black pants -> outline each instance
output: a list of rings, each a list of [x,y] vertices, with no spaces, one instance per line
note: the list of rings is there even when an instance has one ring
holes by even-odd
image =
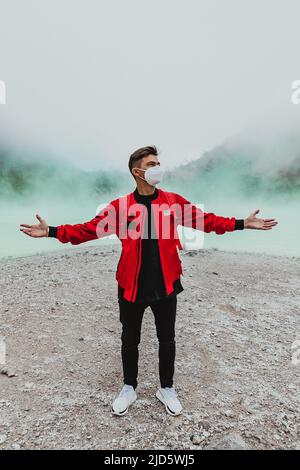
[[[172,387],[173,383],[174,367],[176,347],[175,334],[175,326],[177,299],[176,294],[175,296],[160,300],[148,303],[142,302],[129,302],[122,298],[118,300],[119,304],[120,320],[122,324],[122,333],[121,337],[122,345],[121,349],[123,370],[124,384],[132,385],[135,389],[137,387],[138,365],[138,361],[139,355],[138,346],[140,342],[140,338],[143,315],[146,308],[149,305],[154,315],[157,335],[159,343],[159,374],[161,387]]]

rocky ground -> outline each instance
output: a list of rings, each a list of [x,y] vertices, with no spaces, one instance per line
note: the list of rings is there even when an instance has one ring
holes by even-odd
[[[182,415],[175,417],[167,415],[163,406],[154,395],[158,385],[158,348],[153,315],[149,308],[145,311],[140,349],[138,399],[123,418],[110,414],[111,403],[122,386],[121,345],[115,274],[120,247],[79,247],[69,250],[0,261],[0,336],[6,347],[6,364],[2,365],[0,377],[0,449],[249,449],[300,449],[299,420],[300,382],[300,323],[299,313],[300,293],[300,273],[299,258],[285,258],[256,254],[225,252],[214,250],[181,253],[184,272],[182,280],[185,290],[178,297],[176,341],[177,351],[174,383],[184,408]]]

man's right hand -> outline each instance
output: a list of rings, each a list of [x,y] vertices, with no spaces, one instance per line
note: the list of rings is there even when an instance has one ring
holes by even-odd
[[[46,222],[41,218],[39,214],[36,214],[36,218],[38,219],[40,223],[35,225],[21,224],[20,225],[20,226],[25,228],[20,228],[20,232],[21,231],[29,236],[37,238],[42,237],[48,237],[48,226]]]

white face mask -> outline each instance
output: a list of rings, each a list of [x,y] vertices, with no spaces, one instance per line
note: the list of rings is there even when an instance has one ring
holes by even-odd
[[[145,178],[143,178],[139,176],[138,177],[142,179],[152,186],[154,186],[162,181],[163,177],[163,169],[161,169],[160,165],[157,165],[153,167],[149,167],[147,170],[143,170],[139,168],[139,170],[145,171]]]

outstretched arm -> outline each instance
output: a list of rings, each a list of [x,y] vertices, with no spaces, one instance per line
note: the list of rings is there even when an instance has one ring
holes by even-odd
[[[177,224],[203,231],[208,233],[213,231],[217,234],[223,234],[226,232],[237,230],[244,230],[244,219],[237,219],[234,217],[227,217],[219,216],[213,213],[205,212],[179,194],[175,194],[175,198],[176,204],[175,203],[176,222]]]
[[[38,213],[36,216],[40,223],[35,225],[21,224],[20,230],[27,235],[35,238],[46,237],[55,237],[62,243],[67,243],[69,242],[74,245],[100,238],[106,237],[116,233],[117,221],[117,214],[116,207],[111,203],[99,212],[99,214],[88,222],[71,225],[72,224],[67,224],[56,226],[49,226],[43,218]]]
[[[260,211],[258,210],[250,214],[248,218],[244,219],[238,219],[234,217],[227,217],[219,216],[213,213],[209,213],[205,212],[180,195],[176,194],[177,211],[176,216],[176,220],[177,224],[204,231],[209,233],[213,231],[217,234],[222,234],[236,230],[251,229],[269,230],[279,223],[274,219],[260,219],[255,216]]]

